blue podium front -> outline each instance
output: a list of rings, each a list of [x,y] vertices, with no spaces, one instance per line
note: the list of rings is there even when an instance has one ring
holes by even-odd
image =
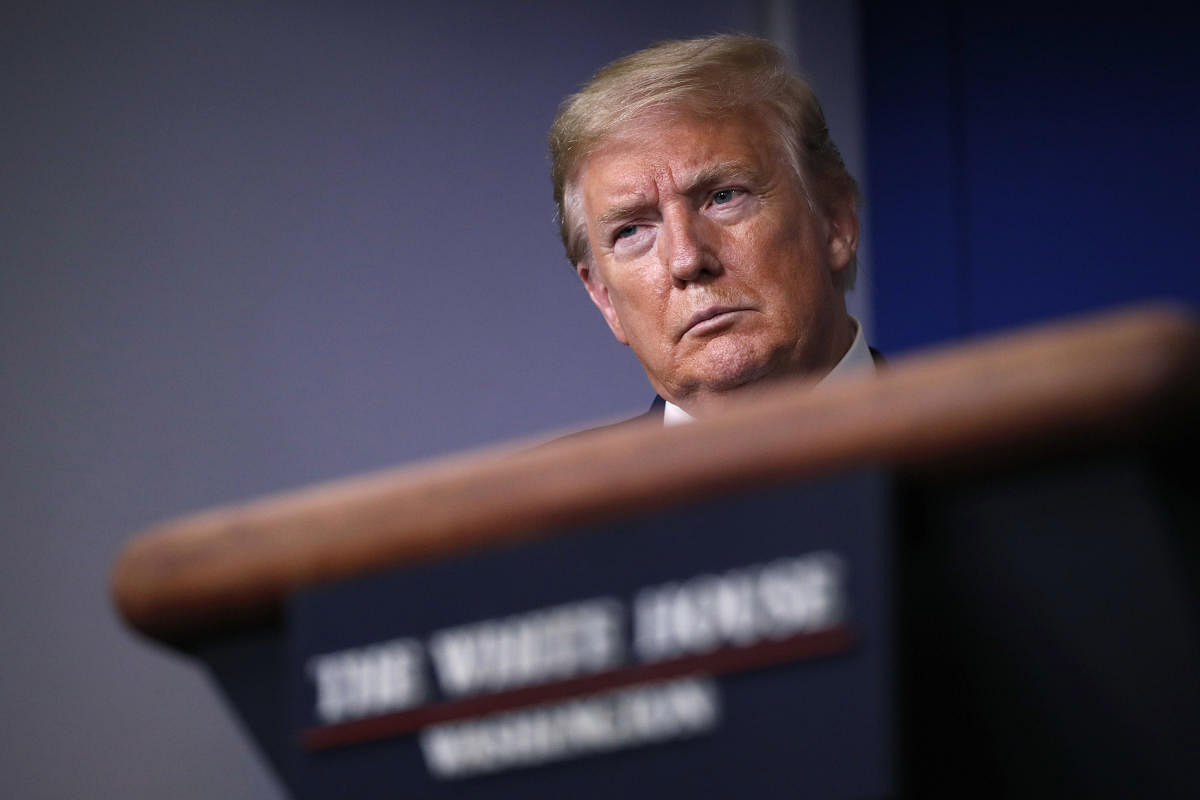
[[[893,796],[888,494],[882,473],[867,471],[747,492],[553,535],[516,545],[300,591],[289,603],[287,629],[291,784],[302,798],[471,795],[482,798],[574,797],[769,796],[793,789],[823,797],[869,798]]]

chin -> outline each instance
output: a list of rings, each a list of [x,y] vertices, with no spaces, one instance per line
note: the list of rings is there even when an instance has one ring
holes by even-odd
[[[768,378],[779,370],[779,354],[772,348],[759,341],[734,340],[725,342],[725,347],[711,348],[705,363],[701,383],[713,392],[723,392],[735,390],[749,384]]]
[[[728,335],[709,343],[702,352],[693,354],[693,358],[674,374],[681,380],[663,382],[670,386],[677,387],[680,391],[671,393],[681,399],[688,398],[695,400],[705,397],[713,398],[737,393],[786,374],[790,349],[773,345],[772,341],[761,337]]]
[[[700,391],[710,394],[723,394],[733,392],[759,382],[770,379],[773,373],[771,362],[764,360],[744,360],[735,363],[723,362],[704,372],[694,383]]]

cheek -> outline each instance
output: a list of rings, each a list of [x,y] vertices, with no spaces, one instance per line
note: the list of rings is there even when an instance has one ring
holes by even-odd
[[[737,228],[727,231],[728,247],[735,251],[739,260],[761,269],[774,269],[782,262],[796,259],[803,247],[805,238],[800,222],[788,219],[779,219],[776,214],[764,214]]]
[[[778,322],[791,326],[808,317],[814,305],[821,305],[832,286],[832,275],[819,254],[812,247],[809,239],[802,230],[793,229],[774,232],[761,240],[761,246],[755,250],[756,258],[752,280],[755,289],[786,317]]]
[[[728,271],[750,290],[761,297],[769,297],[780,292],[781,288],[796,280],[796,265],[801,259],[798,238],[783,230],[773,229],[746,230],[735,238],[731,238],[721,256],[721,261]]]
[[[654,264],[638,263],[622,265],[619,279],[614,286],[623,306],[631,311],[644,314],[664,308],[669,288],[662,279],[659,271]]]
[[[625,283],[619,294],[613,297],[613,306],[616,310],[629,344],[644,357],[668,348],[668,332],[671,326],[671,315],[670,298],[652,285]]]

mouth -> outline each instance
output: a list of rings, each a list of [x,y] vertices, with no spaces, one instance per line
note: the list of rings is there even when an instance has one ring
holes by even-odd
[[[740,306],[726,305],[714,305],[703,309],[693,314],[688,320],[682,335],[702,335],[713,332],[733,322],[738,314],[749,309]]]

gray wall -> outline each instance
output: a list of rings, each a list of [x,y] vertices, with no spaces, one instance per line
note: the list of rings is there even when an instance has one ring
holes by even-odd
[[[273,797],[279,792],[197,666],[134,637],[116,620],[107,595],[108,570],[124,539],[153,521],[203,507],[454,450],[642,410],[651,394],[636,363],[609,335],[561,255],[555,232],[542,140],[558,101],[601,63],[660,37],[765,27],[768,3],[611,1],[584,12],[560,3],[228,2],[124,3],[118,11],[85,2],[8,3],[0,13],[0,249],[0,522],[0,612],[6,644],[0,692],[0,797]],[[852,3],[811,3],[846,48],[832,48],[846,69],[819,68],[835,132],[859,125]],[[804,3],[783,4],[809,39]]]

